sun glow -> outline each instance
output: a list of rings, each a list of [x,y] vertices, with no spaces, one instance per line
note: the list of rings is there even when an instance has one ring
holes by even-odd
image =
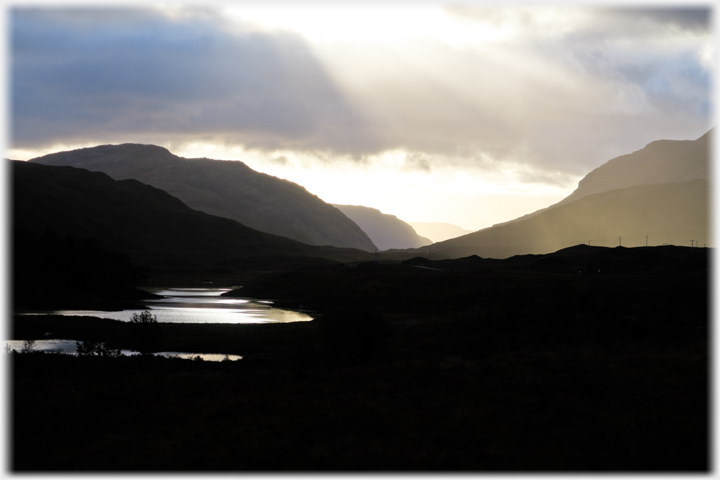
[[[319,154],[282,150],[267,152],[236,147],[224,147],[213,143],[193,142],[171,148],[172,153],[188,158],[209,158],[242,161],[254,170],[288,180],[298,184],[328,203],[368,206],[396,216],[405,221],[446,221],[471,230],[475,230],[513,219],[557,202],[571,193],[576,186],[578,178],[562,177],[554,184],[522,181],[520,173],[527,173],[527,166],[508,164],[490,171],[470,167],[459,170],[451,163],[431,163],[420,167],[412,162],[413,154],[402,149],[395,149],[368,156],[362,161],[332,159],[329,163]]]
[[[224,13],[240,22],[245,22],[264,30],[280,30],[295,32],[312,42],[342,41],[361,42],[392,43],[411,38],[430,38],[454,45],[459,45],[480,41],[500,41],[514,35],[514,29],[505,25],[497,27],[492,25],[469,21],[459,16],[452,15],[444,8],[439,6],[415,5],[411,8],[403,6],[355,5],[336,6],[284,6],[280,8],[261,6],[226,7]]]

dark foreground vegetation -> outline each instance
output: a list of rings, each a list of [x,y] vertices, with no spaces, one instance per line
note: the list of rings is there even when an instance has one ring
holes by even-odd
[[[319,312],[313,322],[260,325],[204,325],[160,324],[152,350],[241,354],[241,361],[213,363],[145,356],[113,358],[26,353],[12,355],[12,469],[26,471],[319,471],[698,472],[709,471],[708,250],[675,247],[611,248],[578,246],[551,254],[492,260],[475,257],[437,262],[417,258],[403,263],[311,267],[259,277],[235,293],[270,298],[294,307],[302,304]],[[131,324],[76,317],[15,317],[14,338],[39,338],[49,330],[57,337],[107,342],[112,348],[134,348],[141,340]]]

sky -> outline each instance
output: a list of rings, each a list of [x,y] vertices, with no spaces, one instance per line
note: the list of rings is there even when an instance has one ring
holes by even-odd
[[[329,203],[370,206],[410,222],[447,222],[475,231],[554,204],[572,192],[583,176],[614,157],[635,151],[658,139],[695,140],[713,127],[713,74],[716,60],[711,4],[575,4],[454,2],[318,3],[262,2],[104,6],[100,4],[15,4],[6,10],[8,83],[7,158],[25,160],[48,153],[110,143],[145,143],[163,146],[178,156],[242,161],[255,170],[296,182]]]

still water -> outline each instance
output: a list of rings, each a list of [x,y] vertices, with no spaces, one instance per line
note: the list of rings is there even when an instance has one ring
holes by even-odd
[[[221,294],[232,289],[228,288],[149,288],[145,290],[167,298],[144,301],[158,321],[164,323],[279,323],[305,321],[311,321],[312,317],[303,312],[280,309],[273,307],[272,302],[249,299],[220,297]],[[144,310],[126,310],[113,312],[80,310],[60,310],[25,314],[49,314],[73,316],[91,316],[129,322],[133,314],[142,312]]]
[[[69,354],[76,355],[76,341],[63,339],[50,339],[48,340],[36,340],[31,351],[50,353]],[[198,356],[205,361],[237,361],[243,357],[238,355],[190,353],[182,352],[159,352],[154,355],[187,359],[194,359]],[[21,340],[6,340],[5,345],[6,351],[14,350],[18,352],[22,351],[25,342]],[[122,349],[121,354],[129,356],[140,354],[137,351]]]
[[[158,322],[167,323],[223,323],[230,324],[253,323],[276,323],[309,321],[313,318],[304,312],[275,308],[270,301],[236,298],[226,298],[219,295],[232,289],[226,288],[148,288],[147,291],[165,297],[161,299],[149,300],[144,301],[152,314],[156,316]],[[141,312],[145,310],[127,310],[111,312],[86,310],[55,310],[57,311],[25,312],[24,315],[44,315],[91,316],[129,322],[133,314]],[[70,354],[76,354],[76,344],[74,340],[36,340],[32,350]],[[191,353],[179,352],[161,352],[156,355],[170,356],[189,359],[199,357],[207,361],[237,360],[243,357],[235,355]],[[20,351],[24,345],[22,340],[6,340],[6,348]],[[130,350],[122,350],[123,355],[132,355],[138,353]]]

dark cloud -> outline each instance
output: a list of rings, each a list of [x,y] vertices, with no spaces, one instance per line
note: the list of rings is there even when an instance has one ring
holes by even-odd
[[[302,39],[295,35],[229,30],[221,18],[208,14],[186,18],[173,19],[151,11],[13,9],[10,13],[11,35],[12,140],[15,147],[30,147],[60,141],[83,140],[104,135],[139,135],[150,131],[160,134],[195,136],[218,134],[230,142],[242,143],[251,148],[293,148],[303,150],[322,149],[352,154],[377,146],[365,119],[349,105]]]
[[[284,156],[279,156],[272,159],[270,160],[274,163],[280,166],[286,166],[290,164],[289,160]]]
[[[628,7],[598,8],[597,12],[608,21],[621,23],[632,26],[636,29],[644,24],[651,24],[664,27],[673,27],[696,32],[708,32],[710,28],[712,10],[708,7],[700,6],[682,6],[678,7],[672,6],[658,6],[656,7]]]
[[[431,160],[427,155],[418,153],[412,153],[407,155],[405,159],[405,170],[418,171],[429,173],[433,170],[432,169],[430,164]]]

